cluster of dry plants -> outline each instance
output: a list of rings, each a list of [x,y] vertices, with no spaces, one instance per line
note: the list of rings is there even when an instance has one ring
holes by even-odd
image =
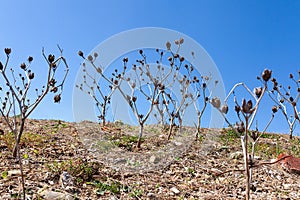
[[[99,113],[98,119],[104,127],[107,122],[107,113],[115,93],[119,92],[126,102],[140,127],[138,138],[137,147],[140,148],[145,125],[152,116],[164,128],[168,127],[168,141],[173,137],[175,127],[179,128],[178,134],[180,134],[187,109],[191,107],[196,110],[195,137],[196,141],[201,135],[201,120],[209,103],[220,112],[228,126],[241,134],[241,141],[244,157],[244,169],[246,177],[246,199],[250,199],[250,194],[252,178],[252,171],[256,165],[255,156],[255,146],[262,135],[270,125],[278,111],[282,114],[288,125],[291,139],[295,128],[300,123],[299,112],[297,107],[300,96],[300,70],[297,75],[289,74],[292,85],[284,86],[272,77],[272,70],[265,69],[257,79],[261,85],[252,90],[244,83],[239,83],[233,86],[224,101],[213,94],[213,89],[209,90],[208,88],[215,88],[219,82],[211,74],[201,75],[195,68],[193,64],[180,55],[180,49],[185,39],[181,38],[172,43],[167,41],[165,50],[155,49],[155,55],[147,57],[147,50],[138,50],[136,59],[123,58],[122,67],[115,68],[112,73],[107,74],[104,68],[96,64],[99,56],[96,52],[86,57],[82,51],[77,52],[83,59],[83,82],[75,87],[89,95],[94,101]],[[18,68],[10,67],[11,48],[4,48],[6,58],[4,62],[0,62],[0,72],[1,76],[0,89],[0,110],[1,116],[15,137],[15,143],[12,154],[19,163],[22,177],[23,199],[25,199],[25,183],[19,145],[27,118],[38,106],[47,94],[54,93],[54,103],[60,102],[63,88],[69,69],[66,59],[62,56],[63,50],[58,46],[60,54],[57,58],[52,54],[46,55],[43,49],[42,54],[46,62],[46,70],[47,77],[44,84],[39,88],[33,88],[35,73],[30,69],[34,58],[29,56],[26,62],[20,64]],[[272,103],[270,107],[270,120],[265,124],[263,129],[259,130],[258,123],[254,123],[264,95],[268,97]],[[238,101],[237,90],[241,86],[250,96]],[[228,115],[232,110],[236,115],[234,123],[230,122]],[[233,99],[233,106],[229,108],[229,99]],[[104,80],[105,84],[100,84],[99,78]],[[64,69],[59,68],[60,64],[65,65]],[[32,91],[37,95],[32,98]],[[194,52],[190,54],[195,58]]]
[[[252,90],[244,83],[238,83],[233,86],[224,100],[222,100],[218,97],[213,95],[213,90],[208,92],[208,84],[213,84],[213,89],[219,82],[213,79],[212,75],[200,75],[192,64],[179,54],[180,48],[185,39],[174,40],[175,47],[173,51],[171,42],[166,42],[166,50],[156,49],[157,59],[153,62],[149,62],[145,52],[142,50],[138,50],[139,58],[130,62],[129,58],[123,58],[123,66],[119,72],[119,68],[114,69],[111,74],[106,74],[104,68],[95,64],[98,57],[97,52],[92,55],[85,56],[82,51],[77,52],[84,60],[83,65],[83,82],[76,86],[82,91],[88,94],[95,102],[100,114],[98,117],[104,127],[107,120],[106,115],[113,95],[116,91],[120,92],[130,108],[136,119],[140,127],[139,138],[137,147],[141,147],[141,139],[143,135],[143,129],[146,122],[152,114],[163,127],[169,126],[168,141],[171,137],[175,126],[179,126],[179,135],[181,129],[184,116],[188,107],[193,106],[196,110],[197,118],[195,139],[200,137],[201,120],[208,104],[217,109],[222,116],[229,127],[241,134],[241,141],[244,157],[244,169],[246,177],[246,199],[250,199],[250,194],[252,178],[252,169],[257,166],[255,159],[255,146],[270,125],[274,118],[277,111],[280,111],[286,121],[290,131],[290,139],[293,135],[293,132],[300,121],[299,117],[300,113],[297,108],[297,104],[300,96],[300,70],[296,78],[292,73],[289,77],[293,85],[284,86],[272,77],[272,71],[267,69],[264,70],[261,75],[257,77],[260,85]],[[270,117],[263,129],[259,129],[257,120],[254,128],[253,128],[260,105],[264,96],[268,96],[272,105],[270,108]],[[236,94],[239,87],[243,88],[249,96],[249,99],[243,98],[239,101]],[[237,114],[233,124],[229,119],[228,114],[232,110]],[[179,88],[180,95],[174,95],[174,88]],[[233,104],[232,109],[229,109],[229,99],[233,99]],[[99,84],[99,78],[103,78],[107,84]],[[129,87],[129,90],[122,86],[123,83]],[[93,68],[93,71],[89,71],[87,67]],[[193,58],[195,55],[191,51]],[[98,73],[98,77],[93,75]]]

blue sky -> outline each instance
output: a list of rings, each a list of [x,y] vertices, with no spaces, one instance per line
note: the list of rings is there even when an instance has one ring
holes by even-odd
[[[6,1],[0,0],[0,49],[11,47],[13,52],[11,64],[17,66],[31,54],[34,58],[33,69],[38,75],[43,73],[42,66],[46,67],[41,55],[41,50],[44,46],[47,53],[57,52],[56,44],[59,44],[64,50],[64,55],[67,59],[70,67],[70,72],[64,90],[61,103],[57,105],[52,103],[52,95],[48,96],[31,117],[38,118],[59,119],[72,121],[72,95],[75,78],[80,66],[81,60],[77,55],[77,51],[81,50],[88,53],[101,42],[113,35],[133,28],[150,27],[159,27],[171,29],[184,33],[192,38],[205,48],[216,64],[222,75],[227,91],[236,83],[242,81],[248,84],[251,88],[259,85],[255,78],[265,68],[272,69],[276,77],[283,82],[287,80],[290,72],[296,73],[300,68],[300,1],[283,0],[279,1],[221,1],[162,1],[158,0],[146,1],[137,0],[121,1],[104,1],[100,0],[72,1],[68,0],[62,1],[35,1],[31,0],[23,1]],[[279,120],[271,126],[271,130],[283,132],[287,130],[285,123]],[[2,62],[6,56],[1,52],[0,59]]]

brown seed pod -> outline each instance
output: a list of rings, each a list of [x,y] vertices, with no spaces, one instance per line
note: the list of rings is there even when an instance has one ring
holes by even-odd
[[[82,51],[78,51],[78,55],[81,57],[84,57],[84,55]]]
[[[50,92],[56,93],[58,90],[58,88],[56,87],[52,87],[50,90]]]
[[[235,126],[238,132],[240,133],[244,133],[245,131],[245,127],[243,122],[239,123],[236,123],[236,126]]]
[[[54,97],[54,103],[59,103],[61,99],[61,98],[60,94],[56,95]]]
[[[235,105],[237,106],[235,106],[235,110],[238,114],[241,110],[240,106]]]
[[[28,58],[28,62],[32,62],[33,61],[33,57],[29,56]]]
[[[126,56],[124,59],[123,57],[123,62],[126,63],[128,62],[128,58]]]
[[[274,105],[272,108],[272,112],[275,113],[278,111],[278,107]]]
[[[265,81],[267,81],[271,78],[272,72],[271,70],[265,69],[262,74],[262,79]]]
[[[170,50],[171,47],[171,43],[168,41],[166,44],[167,50]]]
[[[221,112],[225,114],[229,113],[228,112],[228,107],[225,103],[221,108]]]
[[[218,108],[220,108],[221,104],[221,102],[219,98],[218,97],[214,97],[211,101],[211,105],[212,103],[213,107]]]
[[[260,88],[255,88],[254,91],[255,95],[256,93],[257,98],[261,98],[260,97],[262,93],[262,87],[258,87]]]
[[[55,56],[51,54],[48,55],[48,60],[50,63],[54,62],[55,58]]]
[[[93,60],[93,56],[89,55],[88,58],[88,59],[91,63]]]
[[[32,72],[31,71],[28,75],[28,76],[31,81],[34,77],[34,73]]]
[[[11,52],[11,48],[5,48],[4,50],[7,55],[9,55]]]
[[[133,96],[132,99],[133,102],[136,102],[137,98],[138,97]]]
[[[21,69],[25,70],[26,68],[26,64],[24,63],[23,62],[20,66]]]
[[[184,56],[180,57],[180,62],[183,62],[184,61],[184,57],[182,57]]]

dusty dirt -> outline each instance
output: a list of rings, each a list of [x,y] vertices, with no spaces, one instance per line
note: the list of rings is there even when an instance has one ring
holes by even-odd
[[[245,178],[242,171],[243,167],[240,138],[227,130],[219,129],[202,129],[202,136],[201,141],[194,141],[194,131],[191,127],[183,129],[181,134],[175,134],[170,142],[166,141],[166,136],[158,126],[149,126],[145,128],[145,137],[141,149],[136,149],[135,143],[124,139],[138,134],[138,127],[132,127],[122,124],[111,124],[103,129],[97,123],[83,122],[78,124],[51,120],[28,120],[21,144],[21,153],[25,176],[26,195],[28,199],[45,199],[45,190],[68,195],[68,199],[244,199],[245,189]],[[289,173],[282,169],[280,163],[271,165],[263,165],[253,169],[253,184],[251,194],[252,199],[300,199],[300,184],[299,175]],[[13,158],[11,153],[13,138],[2,121],[0,128],[4,132],[0,132],[0,199],[19,199],[21,194],[21,181],[18,162]],[[290,140],[284,135],[267,134],[258,141],[256,158],[257,164],[275,158],[281,153],[287,153],[299,158],[300,142],[298,138]],[[68,183],[61,180],[65,172],[70,178]]]

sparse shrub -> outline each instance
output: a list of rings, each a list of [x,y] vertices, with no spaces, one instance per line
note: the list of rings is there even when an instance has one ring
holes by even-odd
[[[289,127],[289,131],[290,139],[292,139],[293,133],[296,126],[296,125],[300,123],[300,112],[298,108],[297,109],[298,103],[298,101],[300,97],[300,70],[298,73],[298,79],[292,74],[289,75],[289,77],[295,87],[294,89],[294,87],[290,85],[286,87],[285,87],[281,84],[279,84],[277,80],[274,78],[271,80],[273,84],[273,88],[270,90],[268,90],[268,94],[272,101],[276,104],[276,108],[281,112]]]
[[[46,56],[43,48],[42,54],[46,61],[47,66],[46,71],[47,76],[45,85],[40,88],[32,89],[32,85],[36,75],[31,69],[31,65],[33,61],[33,57],[29,56],[26,62],[21,63],[18,68],[9,67],[10,56],[12,52],[10,48],[5,48],[4,50],[6,57],[4,64],[0,61],[0,77],[2,78],[0,88],[0,111],[3,121],[5,121],[11,132],[14,136],[14,141],[15,143],[12,152],[14,157],[16,157],[19,161],[22,176],[23,198],[25,200],[25,193],[24,178],[21,157],[19,152],[20,150],[19,145],[24,129],[26,120],[37,107],[48,93],[50,92],[54,93],[54,102],[59,103],[61,99],[62,89],[68,73],[69,68],[65,59],[62,55],[63,50],[59,47],[60,54],[56,59],[54,55],[50,54]],[[65,71],[61,72],[59,69],[60,62],[65,65]],[[35,92],[37,97],[30,97],[30,92]],[[62,81],[58,82],[57,77],[62,77]],[[57,72],[62,73],[62,76],[57,74]]]
[[[210,102],[222,115],[225,119],[225,120],[232,129],[238,133],[242,134],[241,139],[242,146],[244,157],[244,167],[246,179],[246,199],[250,199],[250,193],[252,178],[252,169],[255,164],[254,155],[256,149],[257,151],[256,145],[259,139],[265,132],[274,118],[274,116],[278,109],[274,105],[271,110],[271,118],[265,126],[261,133],[258,130],[258,125],[256,124],[256,131],[250,131],[260,105],[261,100],[268,89],[268,83],[271,78],[272,74],[272,70],[265,69],[260,77],[257,78],[262,82],[262,86],[255,88],[252,92],[245,83],[239,83],[234,85],[225,99],[223,105],[218,97],[213,98]],[[227,115],[229,109],[227,105],[228,98],[233,95],[234,102],[235,106],[234,111],[236,112],[238,120],[235,125],[229,122]],[[240,86],[241,86],[247,91],[250,96],[250,100],[242,99],[240,104],[237,99],[235,89]],[[249,144],[251,138],[251,147],[249,153]]]

